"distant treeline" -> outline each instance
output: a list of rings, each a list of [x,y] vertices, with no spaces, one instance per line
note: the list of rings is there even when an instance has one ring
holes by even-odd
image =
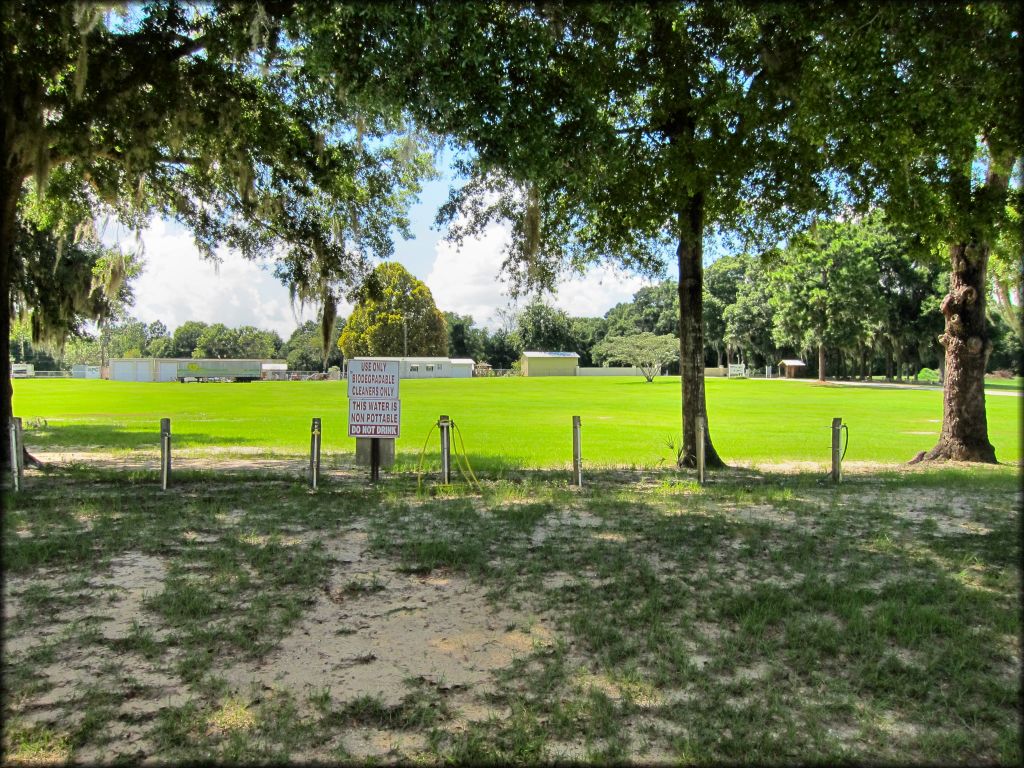
[[[755,369],[777,365],[781,358],[801,357],[810,376],[818,373],[819,350],[823,350],[828,375],[843,377],[882,375],[894,378],[915,375],[921,368],[940,368],[943,354],[937,339],[944,326],[939,304],[947,288],[940,255],[923,250],[913,237],[872,219],[823,223],[793,238],[784,247],[765,254],[724,256],[706,267],[704,278],[705,363],[709,368],[740,361]],[[336,320],[325,359],[319,322],[309,321],[299,326],[285,342],[276,332],[250,326],[232,327],[189,320],[170,333],[162,321],[148,323],[129,317],[101,325],[98,334],[71,337],[59,359],[51,349],[33,347],[27,323],[15,323],[10,341],[14,362],[33,362],[38,370],[66,368],[77,363],[97,364],[120,357],[285,358],[291,370],[321,370],[344,362],[338,341],[347,320]],[[615,305],[602,317],[573,317],[538,300],[501,317],[502,326],[494,331],[478,326],[472,317],[444,311],[448,356],[485,361],[499,369],[513,368],[524,349],[577,352],[582,367],[604,364],[596,347],[604,338],[644,333],[678,335],[679,294],[675,282],[667,280],[637,291],[631,301]],[[988,316],[993,347],[988,370],[1009,369],[1021,372],[1021,341],[994,300]],[[422,355],[411,335],[408,355]],[[678,364],[670,364],[668,373],[677,372]]]

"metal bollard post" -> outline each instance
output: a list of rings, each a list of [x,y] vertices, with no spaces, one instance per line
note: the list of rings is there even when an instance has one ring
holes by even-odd
[[[696,419],[696,453],[697,475],[698,483],[702,485],[705,483],[705,418],[699,415]]]
[[[582,487],[582,468],[581,445],[581,416],[572,416],[573,436],[573,471],[572,484],[578,487]]]
[[[23,425],[21,417],[13,417],[13,421],[15,426],[15,433],[17,449],[16,457],[17,463],[18,485],[19,489],[23,488],[24,483],[25,450],[24,446]]]
[[[832,419],[831,433],[832,437],[831,448],[831,479],[837,483],[841,481],[841,436],[842,420],[840,416]]]
[[[170,418],[162,418],[160,424],[161,446],[161,489],[166,491],[170,484],[171,466],[171,441]]]
[[[320,471],[321,428],[321,418],[313,418],[311,426],[310,478],[310,485],[313,490],[317,490]]]
[[[447,415],[441,415],[437,424],[440,431],[441,459],[442,482],[446,485],[450,483],[450,426],[451,422]]]
[[[11,482],[11,489],[16,492],[21,490],[22,484],[22,477],[18,453],[19,448],[18,441],[17,428],[13,417],[8,424],[8,432],[10,456]]]

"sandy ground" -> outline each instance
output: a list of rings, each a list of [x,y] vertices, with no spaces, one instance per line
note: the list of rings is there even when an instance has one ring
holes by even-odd
[[[307,717],[315,712],[309,696],[327,691],[335,708],[362,696],[378,697],[386,707],[397,705],[420,684],[439,690],[458,715],[445,726],[456,731],[471,722],[509,714],[486,703],[496,673],[518,657],[553,643],[555,634],[533,614],[490,608],[483,591],[464,578],[436,571],[425,577],[401,573],[391,563],[368,554],[366,532],[356,528],[324,539],[325,548],[335,563],[330,577],[299,623],[269,656],[256,663],[222,659],[211,672],[227,681],[230,696],[252,705],[275,691],[288,691]],[[59,639],[74,637],[88,627],[96,627],[106,641],[128,637],[136,623],[162,638],[168,631],[154,614],[143,609],[143,598],[161,591],[167,565],[160,559],[131,552],[116,559],[104,576],[77,583],[65,573],[39,572],[28,578],[9,577],[4,584],[4,655],[11,664]],[[76,752],[76,760],[90,762],[124,757],[152,759],[153,749],[145,734],[154,715],[163,707],[184,705],[193,695],[174,671],[174,651],[152,664],[136,654],[121,654],[95,643],[79,648],[73,643],[42,669],[40,692],[13,703],[12,709],[23,723],[45,725],[64,732],[75,724],[75,701],[94,684],[120,693],[112,742],[103,748]],[[343,746],[354,758],[409,758],[426,747],[421,734],[372,728],[347,729]],[[52,611],[46,618],[25,616],[20,596],[33,585],[51,587],[75,607]],[[296,760],[329,761],[337,742],[314,754],[292,756]],[[5,629],[28,617],[33,623],[22,631]]]
[[[309,470],[308,456],[267,455],[264,449],[238,450],[204,449],[183,451],[174,453],[173,468],[179,470],[232,471],[253,471],[264,470],[305,477]],[[159,450],[136,450],[129,452],[74,450],[34,451],[33,456],[45,464],[57,467],[66,467],[79,464],[100,469],[159,470]],[[730,462],[730,469],[775,474],[828,473],[830,468],[826,462],[802,461],[773,462],[735,460]],[[916,472],[933,470],[937,464],[921,463],[915,465],[866,461],[848,461],[843,463],[843,472],[850,475],[897,471]],[[355,464],[353,455],[323,455],[320,476],[329,477],[333,475],[367,476],[368,470]],[[942,466],[979,468],[978,464],[962,462],[946,462]],[[593,473],[612,473],[624,475],[622,469],[594,468]],[[628,474],[635,477],[645,474],[642,470],[628,470]],[[30,478],[38,472],[29,468],[26,474]],[[670,469],[657,469],[658,473],[669,473]]]
[[[336,706],[365,695],[377,695],[387,707],[399,704],[411,690],[405,681],[417,680],[445,691],[473,691],[475,720],[502,713],[487,709],[483,701],[494,670],[508,666],[515,657],[552,642],[552,632],[529,615],[489,608],[482,590],[462,578],[436,571],[427,576],[400,573],[388,562],[368,554],[365,531],[353,529],[338,537],[325,541],[327,553],[336,560],[334,572],[300,623],[270,656],[258,664],[233,664],[216,671],[240,691],[268,683],[295,693],[300,700],[328,688]],[[358,590],[345,589],[352,582],[361,586]]]
[[[327,691],[335,708],[363,696],[379,697],[386,706],[398,705],[418,685],[441,691],[458,716],[445,726],[456,731],[473,721],[507,717],[510,713],[487,703],[497,672],[535,649],[551,645],[560,637],[542,614],[491,608],[482,590],[464,578],[438,570],[425,577],[398,571],[394,562],[370,554],[365,529],[355,526],[332,534],[294,533],[301,538],[323,535],[323,546],[334,562],[330,575],[299,622],[270,655],[255,663],[226,658],[215,662],[213,673],[227,681],[230,695],[252,704],[273,691],[288,691],[307,717],[315,711],[308,697]],[[154,613],[143,609],[143,599],[161,591],[168,565],[160,558],[126,552],[98,577],[76,580],[73,574],[41,570],[27,578],[9,577],[4,582],[4,655],[8,664],[91,627],[109,642],[129,636],[138,625],[162,639],[169,631]],[[153,662],[92,643],[81,646],[65,643],[50,664],[43,665],[40,691],[10,705],[23,722],[46,724],[66,732],[80,716],[74,702],[94,685],[120,692],[109,746],[76,753],[76,760],[152,759],[153,749],[147,733],[158,710],[183,704],[194,696],[173,670],[178,657],[173,651]],[[426,747],[422,734],[374,728],[356,728],[315,754],[293,755],[294,760],[330,761],[333,750],[342,745],[354,758],[413,759]],[[307,467],[301,458],[267,458],[209,455],[176,457],[176,467],[224,470],[263,468],[301,474]],[[97,467],[156,468],[157,456],[144,453],[53,452],[36,455],[49,464],[82,463]],[[21,595],[32,586],[47,586],[68,600],[44,617],[26,617]],[[736,466],[732,472],[825,473],[828,467],[810,461]],[[946,500],[939,489],[924,493],[900,514],[916,521]],[[968,506],[949,503],[939,528],[957,531],[971,526]],[[596,686],[615,698],[623,694],[614,683],[581,670],[576,683],[581,690]],[[849,475],[883,470],[922,471],[922,466],[849,463],[844,468]],[[552,756],[572,760],[586,757],[581,743],[554,744]],[[763,667],[735,670],[734,677],[753,683],[765,676]],[[533,544],[539,547],[557,521],[548,521],[533,532]],[[600,523],[585,512],[572,521],[583,531]],[[336,469],[338,473],[365,478],[365,469]],[[550,574],[546,586],[554,587],[569,574]],[[706,663],[709,657],[694,647],[694,662]],[[643,762],[661,762],[662,755],[651,752]],[[645,472],[614,473],[638,480]],[[713,627],[708,627],[708,644],[714,644]],[[749,513],[772,515],[771,507]],[[603,539],[623,535],[594,532]]]

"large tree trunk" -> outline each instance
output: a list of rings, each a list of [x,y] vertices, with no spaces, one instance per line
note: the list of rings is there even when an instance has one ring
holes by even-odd
[[[703,415],[705,419],[705,466],[710,467],[723,467],[724,463],[716,452],[711,440],[706,411],[704,369],[704,338],[702,292],[703,281],[702,248],[704,205],[703,193],[691,194],[681,207],[678,214],[680,236],[677,252],[679,275],[678,289],[680,302],[680,359],[682,398],[683,451],[679,458],[679,466],[696,467],[696,451],[697,441],[696,418]]]
[[[984,376],[991,345],[987,332],[985,311],[986,273],[989,250],[987,242],[955,243],[950,248],[951,268],[950,289],[941,306],[945,321],[945,331],[939,340],[945,349],[945,376],[943,400],[943,423],[938,444],[925,455],[926,460],[939,459],[996,463],[995,450],[988,438],[984,388]]]
[[[825,347],[823,343],[819,343],[818,350],[818,382],[825,382],[826,378],[826,360]]]
[[[12,415],[12,390],[10,360],[10,341],[12,297],[11,290],[11,268],[15,235],[17,205],[22,179],[14,167],[6,122],[0,119],[0,291],[4,299],[4,306],[0,315],[0,369],[3,390],[0,396],[0,448],[0,469],[5,484],[10,476],[11,458],[8,429]]]

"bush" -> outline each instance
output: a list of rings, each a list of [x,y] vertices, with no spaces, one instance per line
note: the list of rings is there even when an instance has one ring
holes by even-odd
[[[922,381],[932,383],[937,383],[941,380],[939,374],[936,370],[928,368],[922,368],[918,373],[917,377],[919,381]]]

